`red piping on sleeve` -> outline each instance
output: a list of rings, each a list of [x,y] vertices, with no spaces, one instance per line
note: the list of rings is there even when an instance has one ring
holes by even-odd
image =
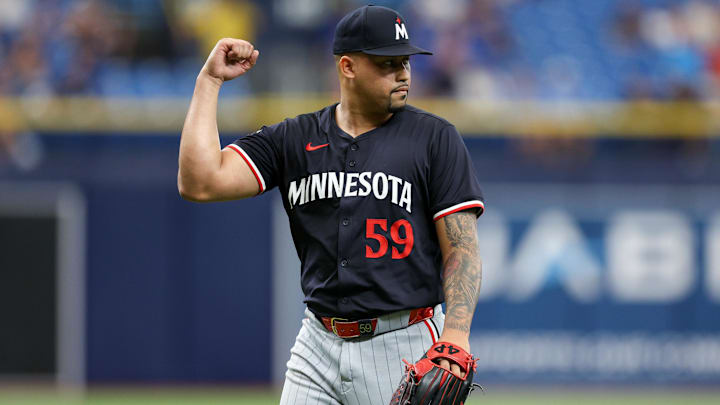
[[[248,159],[234,144],[231,144],[227,146],[229,147],[241,156],[251,170],[256,179],[257,183],[258,183],[259,189],[258,195],[263,193],[264,192],[264,188],[261,181],[259,176],[255,169],[252,167],[254,166]]]
[[[484,208],[482,204],[470,204],[472,205],[462,206],[438,216],[435,220],[436,221],[446,216],[460,211],[465,210],[472,208]]]

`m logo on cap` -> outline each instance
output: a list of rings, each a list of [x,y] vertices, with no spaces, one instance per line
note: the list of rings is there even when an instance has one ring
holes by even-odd
[[[421,54],[431,55],[431,52],[411,44],[409,39],[408,24],[398,12],[389,8],[380,6],[363,6],[344,16],[337,25],[333,41],[333,55],[340,55],[358,51],[371,55],[394,56],[405,56]],[[394,24],[395,40],[392,40],[393,26]]]
[[[398,40],[401,38],[408,40],[408,34],[406,28],[404,24],[398,16],[396,19],[395,29],[396,33],[396,38],[394,39]]]

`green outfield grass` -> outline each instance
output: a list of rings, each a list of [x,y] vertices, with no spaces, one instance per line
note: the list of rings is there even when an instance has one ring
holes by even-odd
[[[254,389],[171,389],[167,388],[115,389],[91,389],[84,397],[70,393],[59,395],[46,389],[9,389],[0,387],[0,405],[161,405],[227,405],[231,404],[254,405],[278,404],[279,396],[277,392]],[[512,390],[505,389],[495,392],[489,392],[485,394],[474,393],[467,405],[598,405],[619,404],[642,405],[720,405],[720,391],[694,390],[687,389],[670,391],[606,390],[595,389],[588,391],[555,389],[529,390]]]

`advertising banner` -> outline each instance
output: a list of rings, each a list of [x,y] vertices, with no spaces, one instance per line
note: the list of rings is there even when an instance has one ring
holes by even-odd
[[[720,382],[720,188],[708,186],[547,184],[486,184],[486,212],[478,222],[480,252],[483,260],[483,284],[471,335],[472,350],[479,357],[478,372],[480,379],[519,381],[645,381]]]

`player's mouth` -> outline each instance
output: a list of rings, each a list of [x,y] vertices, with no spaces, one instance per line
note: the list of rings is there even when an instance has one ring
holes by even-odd
[[[402,95],[407,95],[409,90],[409,86],[405,85],[403,85],[393,90],[392,93],[399,93]]]

